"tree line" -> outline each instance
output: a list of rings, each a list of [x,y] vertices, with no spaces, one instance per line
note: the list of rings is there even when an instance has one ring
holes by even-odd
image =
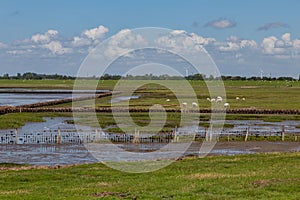
[[[215,77],[211,75],[207,76],[203,74],[195,74],[184,77],[180,76],[171,76],[166,74],[162,75],[144,74],[146,75],[127,75],[123,77],[119,75],[105,74],[103,76],[99,77],[95,76],[85,77],[79,77],[63,75],[55,74],[40,74],[31,72],[27,72],[22,74],[21,73],[17,73],[17,75],[12,75],[12,76],[8,74],[7,73],[1,76],[0,75],[0,79],[24,80],[41,80],[46,79],[63,80],[80,78],[84,79],[105,80],[118,80],[122,78],[122,79],[131,80],[184,80],[182,79],[191,80],[221,80],[219,79],[226,80],[241,80],[239,81],[248,80],[260,80],[273,81],[277,80],[282,81],[280,80],[293,81],[297,81],[297,79],[296,79],[292,77],[267,77],[265,76],[261,78],[261,77],[254,76],[250,77],[242,76],[227,76]],[[300,82],[300,74],[298,79]]]

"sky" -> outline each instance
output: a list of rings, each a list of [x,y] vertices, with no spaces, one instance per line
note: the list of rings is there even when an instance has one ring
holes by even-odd
[[[225,75],[258,76],[262,73],[266,76],[292,76],[298,78],[300,71],[300,26],[298,20],[300,16],[300,1],[296,0],[276,1],[266,0],[262,1],[256,0],[249,1],[231,0],[222,1],[218,0],[166,0],[162,1],[156,0],[147,1],[133,0],[111,0],[107,1],[93,0],[82,1],[60,0],[43,1],[35,0],[12,0],[8,1],[0,1],[0,75],[6,73],[13,74],[28,72],[75,75],[79,67],[90,51],[106,39],[124,30],[145,27],[161,27],[176,30],[182,30],[207,51],[217,65],[221,73]],[[118,73],[117,68],[113,73]]]

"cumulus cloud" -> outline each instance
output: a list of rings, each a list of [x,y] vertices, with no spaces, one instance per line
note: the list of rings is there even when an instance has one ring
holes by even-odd
[[[105,55],[111,58],[122,54],[130,50],[135,48],[136,45],[145,44],[146,44],[146,41],[141,35],[137,34],[133,34],[131,30],[129,29],[124,29],[120,31],[116,34],[117,35],[112,36],[107,47],[106,52],[105,50]]]
[[[160,37],[159,39],[155,42],[163,47],[165,47],[164,46],[172,49],[177,52],[183,51],[187,51],[192,50],[192,51],[197,50],[201,51],[204,50],[200,47],[216,42],[217,41],[213,38],[206,38],[196,34],[197,33],[192,33],[190,34],[183,30],[175,30],[171,32],[170,31],[170,35]]]
[[[73,38],[72,45],[76,47],[83,46],[91,45],[92,41],[90,39],[76,36]]]
[[[205,26],[206,27],[211,27],[219,29],[223,29],[235,27],[236,26],[236,22],[233,21],[225,18],[219,18],[221,19],[211,21],[206,23]]]
[[[75,36],[72,41],[72,45],[75,47],[86,46],[94,44],[98,44],[103,37],[104,39],[105,34],[110,30],[108,28],[103,26],[103,25],[98,26],[98,27],[86,30],[81,33],[81,36]]]
[[[69,48],[64,48],[60,42],[58,41],[51,41],[50,43],[46,44],[43,45],[43,48],[45,48],[51,51],[51,53],[57,55],[61,55],[66,53],[70,53],[71,51],[71,49]]]
[[[101,25],[99,27],[87,30],[83,32],[84,35],[93,40],[101,38],[103,38],[105,34],[106,33],[110,30],[109,29]]]
[[[280,28],[288,28],[289,26],[288,24],[281,22],[270,22],[272,23],[267,23],[263,25],[258,28],[259,31],[266,31],[271,29]]]
[[[253,49],[257,47],[257,43],[253,40],[240,39],[239,37],[235,36],[229,36],[231,37],[227,38],[227,42],[223,43],[220,44],[218,48],[221,51],[225,52],[234,51],[238,51],[245,48]]]
[[[58,31],[54,30],[49,30],[43,34],[36,34],[31,37],[31,41],[35,42],[36,43],[47,43],[49,42],[58,35]]]
[[[279,58],[289,58],[283,55],[291,55],[298,54],[298,52],[300,49],[300,40],[298,39],[292,40],[291,37],[290,33],[285,33],[279,38],[272,36],[264,38],[261,44],[262,51],[264,54],[271,55],[275,55]]]
[[[7,45],[1,42],[0,43],[0,49],[3,49],[9,47]]]

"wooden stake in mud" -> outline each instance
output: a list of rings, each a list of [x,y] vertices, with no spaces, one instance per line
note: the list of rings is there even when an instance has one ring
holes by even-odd
[[[208,141],[208,128],[206,128],[205,131],[205,141]]]
[[[135,133],[133,141],[133,143],[139,143],[140,142],[139,137],[139,130],[135,129]]]
[[[18,142],[18,129],[15,129],[15,139],[14,143],[17,144]]]
[[[247,141],[249,133],[249,128],[250,127],[246,128],[246,131],[245,142]]]
[[[284,142],[285,138],[285,133],[284,126],[282,126],[282,142]]]
[[[59,127],[58,129],[57,142],[57,144],[60,144],[61,142],[61,132]]]

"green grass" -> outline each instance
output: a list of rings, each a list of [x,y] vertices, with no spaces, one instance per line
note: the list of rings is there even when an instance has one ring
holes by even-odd
[[[63,116],[67,117],[71,117],[73,115],[70,113],[10,113],[8,114],[0,115],[0,129],[18,128],[25,125],[25,123],[30,122],[44,122],[43,116],[44,117],[63,117]]]
[[[300,81],[292,82],[293,87],[288,87],[288,82],[284,81],[224,81],[225,88],[227,99],[227,101],[232,109],[243,108],[272,109],[299,109],[299,103],[300,95],[299,91],[300,87]],[[176,96],[171,90],[159,84],[168,83],[166,84],[175,85],[177,89],[183,91],[178,96],[179,98],[183,98],[189,103],[190,107],[193,100],[189,98],[190,92],[185,89],[181,81],[177,80],[157,81],[152,81],[157,84],[148,84],[144,81],[132,80],[127,82],[122,92],[129,90],[130,86],[138,84],[141,85],[135,92],[134,94],[140,95],[140,99],[133,99],[129,102],[132,107],[141,108],[149,107],[155,104],[160,104],[167,108],[172,108],[179,109],[180,106]],[[188,83],[193,87],[198,99],[199,108],[211,108],[211,103],[205,99],[210,96],[206,85],[204,81],[191,81]],[[84,106],[90,107],[94,105],[97,107],[105,107],[110,106],[110,97],[98,99],[94,102],[93,100],[82,101],[81,105]],[[108,80],[99,82],[98,89],[108,89],[112,90],[118,81]],[[54,87],[61,88],[64,84],[60,82],[55,83],[39,83],[33,84],[34,80],[29,86],[49,87],[56,88]],[[93,84],[97,84],[95,80],[90,80],[83,83],[82,88],[87,87]],[[124,106],[124,101],[114,104],[118,106]],[[72,106],[71,102],[57,106]],[[67,88],[71,88],[71,81],[64,86]],[[11,86],[16,86],[19,84],[11,84]],[[170,99],[170,101],[166,103],[166,99]],[[240,100],[235,100],[238,96]],[[241,100],[243,97],[245,101]]]
[[[240,199],[298,199],[300,195],[299,184],[300,186],[300,153],[276,153],[272,154],[260,154],[250,155],[206,157],[201,159],[197,158],[189,158],[177,161],[167,167],[151,173],[135,174],[129,174],[111,169],[102,164],[88,164],[70,167],[54,169],[27,169],[21,166],[12,166],[13,170],[4,170],[0,171],[0,199],[96,199],[131,199],[135,197],[139,199]]]
[[[47,112],[43,113],[12,113],[8,114],[0,115],[0,129],[14,128],[18,128],[22,126],[27,122],[44,122],[43,117],[73,117],[72,113],[50,113]],[[118,132],[117,125],[112,113],[97,113],[96,118],[95,118],[89,113],[80,113],[76,122],[85,125],[93,127],[97,127],[106,128],[110,127],[112,132]],[[292,115],[272,116],[268,115],[240,114],[226,114],[226,120],[262,120],[268,122],[279,122],[285,120],[300,120],[300,115]],[[166,132],[171,131],[172,128],[180,126],[180,121],[181,113],[167,113],[167,120],[162,131],[162,132]],[[134,122],[139,126],[146,126],[150,123],[150,118],[149,113],[143,112],[135,112],[130,114]],[[200,125],[208,128],[210,118],[210,114],[201,114],[198,119],[201,121]],[[128,117],[123,113],[119,113],[117,116],[124,120],[124,125]],[[225,122],[224,127],[227,128],[232,128],[233,125]],[[69,123],[75,123],[72,119],[71,121],[66,121]],[[295,128],[300,128],[300,126],[296,126]],[[196,115],[195,119],[197,119],[198,116]]]

